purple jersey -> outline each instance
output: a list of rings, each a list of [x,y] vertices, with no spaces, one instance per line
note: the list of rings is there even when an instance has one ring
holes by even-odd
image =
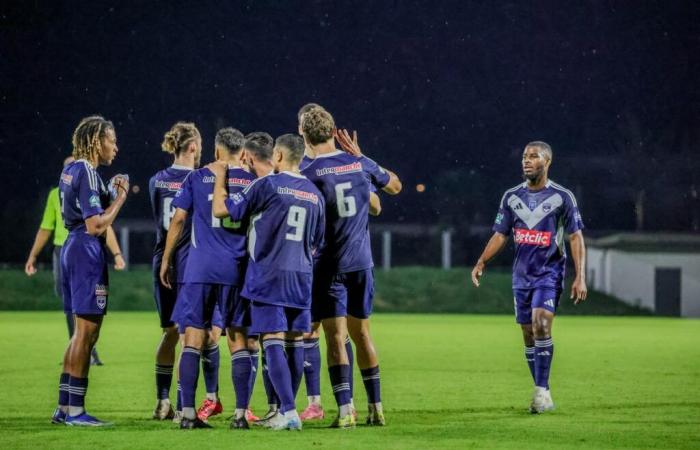
[[[258,179],[242,192],[226,200],[226,206],[232,219],[238,221],[250,216],[248,240],[249,261],[242,296],[257,302],[273,305],[305,309],[310,309],[313,253],[322,241],[324,229],[324,202],[318,189],[305,177],[288,171],[277,174],[264,176]]]
[[[358,158],[338,150],[332,153],[318,155],[302,172],[321,192],[325,200],[326,212],[326,220],[325,243],[320,256],[320,264],[332,272],[343,273],[367,269],[373,266],[368,225],[369,197],[372,185],[380,189],[387,185],[390,179],[389,174],[373,161],[365,157]]]
[[[175,211],[172,203],[184,180],[192,170],[191,168],[177,165],[172,166],[158,172],[149,180],[149,192],[152,210],[156,226],[156,242],[154,254],[162,254],[164,250],[167,233],[170,223]],[[187,222],[177,243],[175,248],[179,249],[189,244],[190,240],[190,229],[191,218],[188,216]]]
[[[110,203],[110,195],[100,176],[88,161],[81,159],[68,164],[62,171],[59,187],[62,214],[65,226],[71,233],[78,232],[86,232],[85,220],[92,216],[102,214]]]
[[[246,259],[246,223],[227,219],[218,219],[212,215],[212,204],[215,176],[209,169],[203,168],[191,172],[184,181],[173,202],[174,207],[186,210],[192,218],[191,244],[186,266],[184,283],[198,283],[221,284],[240,286],[242,280],[241,275]],[[229,196],[241,191],[256,178],[239,167],[229,167],[227,174]]]
[[[574,195],[569,190],[549,180],[544,188],[538,191],[530,191],[524,183],[506,191],[502,198],[497,216],[493,227],[493,231],[509,236],[512,228],[515,245],[515,254],[512,283],[513,289],[550,288],[563,288],[566,257],[564,233],[571,234],[584,228]]]

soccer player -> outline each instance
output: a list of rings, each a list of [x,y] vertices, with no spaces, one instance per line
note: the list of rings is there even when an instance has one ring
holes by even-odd
[[[320,388],[321,360],[319,341],[321,323],[315,320],[311,326],[311,333],[304,333],[304,376],[307,394],[308,406],[299,416],[304,421],[324,419],[324,411],[321,404],[321,392]],[[346,349],[350,370],[348,382],[350,386],[351,397],[350,402],[353,415],[356,415],[352,398],[353,388],[353,370],[354,354],[349,334],[346,338]],[[381,204],[375,186],[371,184],[369,215],[378,216],[381,211]],[[303,136],[301,120],[304,114],[313,109],[325,109],[320,105],[313,103],[309,103],[302,106],[297,114],[299,135]],[[308,165],[312,163],[315,156],[313,149],[305,142],[304,156],[300,165],[300,170],[304,170]],[[354,147],[342,147],[343,141],[339,141],[343,150],[352,154]]]
[[[244,147],[244,155],[245,163],[253,174],[258,178],[274,173],[274,168],[272,160],[274,140],[267,132],[252,132],[247,135]],[[268,411],[259,419],[249,411],[247,415],[247,420],[263,427],[268,420],[276,415],[279,407],[279,400],[275,392],[269,377],[267,361],[263,349],[262,354],[262,376],[268,404]],[[249,333],[248,340],[248,348],[251,354],[251,361],[252,367],[250,387],[249,391],[252,395],[257,373],[259,349],[259,336]]]
[[[168,230],[175,211],[172,203],[184,180],[194,168],[198,167],[201,156],[201,138],[199,132],[193,123],[177,122],[165,135],[161,146],[163,151],[173,155],[174,160],[171,166],[156,173],[149,181],[149,191],[152,210],[156,226],[156,243],[153,256],[153,272],[154,296],[162,330],[162,334],[156,350],[155,373],[157,402],[152,418],[159,420],[173,419],[175,415],[169,398],[175,357],[175,350],[179,337],[177,327],[171,318],[177,297],[178,288],[183,282],[187,258],[190,246],[190,235],[191,221],[188,219],[175,245],[172,268],[172,289],[167,288],[161,283],[159,274]]]
[[[299,136],[287,133],[276,140],[272,159],[277,173],[259,178],[242,192],[228,199],[224,187],[222,166],[216,167],[217,179],[213,209],[216,217],[228,217],[237,221],[250,218],[248,247],[250,258],[242,295],[251,300],[251,332],[261,334],[271,381],[280,400],[279,412],[267,422],[267,426],[275,430],[284,429],[301,430],[302,424],[295,407],[295,392],[299,385],[303,371],[303,346],[288,346],[285,357],[285,341],[302,343],[302,334],[309,331],[313,264],[313,254],[322,241],[325,226],[323,200],[314,185],[299,173],[299,166],[304,150],[303,142]]]
[[[575,278],[570,292],[575,305],[586,299],[587,293],[585,278],[585,246],[582,231],[583,225],[576,201],[571,191],[548,179],[548,173],[552,160],[552,149],[546,142],[535,141],[527,144],[524,150],[522,160],[523,175],[526,181],[506,191],[501,200],[493,228],[494,233],[487,244],[471,273],[472,282],[478,288],[487,263],[499,253],[505,245],[512,230],[515,244],[515,256],[512,282],[515,306],[516,322],[521,325],[525,346],[525,355],[535,386],[530,409],[531,413],[541,413],[555,408],[549,389],[549,377],[554,348],[551,333],[553,321],[563,287],[565,274],[566,254],[564,235],[568,233],[575,269]]]
[[[227,326],[229,344],[232,354],[232,380],[237,399],[237,404],[231,428],[249,428],[244,416],[248,403],[251,366],[250,355],[246,347],[245,322],[246,309],[239,294],[247,259],[245,225],[239,221],[221,220],[212,215],[212,202],[215,177],[210,168],[206,167],[192,172],[184,181],[173,202],[176,209],[167,238],[160,275],[165,286],[170,285],[168,264],[181,227],[188,215],[192,215],[192,240],[182,285],[174,313],[178,323],[185,331],[184,346],[181,357],[179,374],[182,393],[183,415],[180,425],[181,429],[202,428],[211,428],[205,421],[210,415],[195,414],[194,405],[200,358],[206,339],[205,328],[220,328],[214,323],[216,309],[220,312],[222,320],[221,326]],[[241,150],[244,140],[242,133],[232,128],[226,128],[218,131],[215,140],[215,152],[217,161],[228,167],[227,183],[230,194],[234,194],[250,184],[254,177],[240,167]]]
[[[369,329],[369,317],[371,313],[374,288],[372,268],[373,264],[369,239],[368,218],[370,199],[370,183],[392,195],[399,194],[402,184],[395,174],[382,168],[369,158],[363,156],[359,158],[336,149],[334,137],[336,129],[333,117],[327,111],[315,108],[302,115],[302,128],[304,139],[315,155],[315,160],[302,171],[321,191],[326,203],[326,238],[314,276],[313,320],[322,322],[327,344],[329,373],[339,411],[333,427],[354,427],[355,421],[350,402],[351,392],[349,384],[350,368],[345,344],[348,332],[356,345],[358,362],[368,396],[368,424],[381,426],[385,423],[381,401],[378,360]],[[343,144],[357,147],[356,152],[361,155],[360,147],[350,140]]]
[[[54,291],[62,302],[62,289],[61,284],[62,276],[60,258],[62,248],[68,235],[61,216],[61,207],[59,197],[59,186],[50,190],[46,203],[41,223],[25,265],[25,273],[31,277],[37,272],[35,264],[38,256],[46,245],[53,234],[52,268],[54,281]],[[123,270],[126,265],[114,232],[110,226],[107,236],[107,246],[113,256],[115,270]],[[74,322],[72,313],[65,313],[69,339],[71,338],[74,332]],[[103,364],[98,355],[96,347],[92,348],[90,365],[102,366]],[[63,168],[75,160],[71,155],[63,161]]]
[[[108,424],[90,415],[85,411],[84,402],[88,386],[88,376],[91,351],[97,341],[103,318],[108,308],[108,272],[105,248],[105,236],[127,198],[129,185],[127,176],[117,175],[110,180],[109,188],[105,186],[96,170],[98,165],[111,165],[118,151],[115,130],[112,123],[99,116],[93,116],[82,119],[74,132],[72,139],[74,161],[64,168],[59,185],[63,220],[69,233],[61,255],[64,310],[74,314],[75,330],[64,356],[64,365],[59,384],[59,405],[52,418],[52,423],[64,423],[71,426],[103,426]]]

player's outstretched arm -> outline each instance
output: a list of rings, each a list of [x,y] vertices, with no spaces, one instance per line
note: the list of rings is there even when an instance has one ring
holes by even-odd
[[[369,214],[373,216],[379,216],[381,213],[381,201],[378,195],[374,192],[370,192],[369,203]]]
[[[575,278],[572,285],[570,298],[573,299],[575,304],[585,301],[587,296],[587,288],[585,278],[586,255],[586,251],[584,239],[582,232],[580,230],[570,235],[570,243],[571,251],[575,268]]]
[[[495,231],[494,233],[488,242],[484,250],[478,260],[471,273],[471,278],[474,286],[479,287],[480,285],[480,279],[485,269],[486,264],[502,250],[506,243],[508,238],[506,235]]]
[[[334,136],[343,150],[347,153],[357,157],[361,157],[364,156],[358,143],[357,132],[353,131],[352,138],[346,129],[335,129]],[[402,183],[396,174],[385,168],[383,169],[389,174],[390,178],[389,182],[381,189],[385,192],[391,195],[397,195],[402,189]]]
[[[125,269],[126,265],[125,261],[123,258],[119,244],[116,235],[112,226],[110,226],[107,231],[106,244],[111,254],[113,255],[115,264],[114,265],[115,270],[121,271]]]
[[[105,233],[115,220],[119,212],[126,200],[129,188],[129,182],[127,178],[120,175],[113,177],[114,183],[113,185],[117,192],[116,197],[110,206],[101,214],[94,215],[85,219],[87,233],[93,236],[100,236]]]
[[[166,241],[159,274],[160,279],[162,284],[172,290],[173,275],[172,270],[172,259],[176,245],[179,239],[188,215],[187,211],[181,208],[176,208],[174,215],[171,220],[169,228],[166,237]]]

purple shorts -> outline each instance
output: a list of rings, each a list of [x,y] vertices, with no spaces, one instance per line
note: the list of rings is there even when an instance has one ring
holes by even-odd
[[[171,320],[177,323],[182,333],[188,327],[203,329],[208,329],[214,326],[224,329],[234,323],[241,323],[244,327],[247,316],[247,308],[241,304],[240,290],[237,286],[203,283],[183,283],[178,293],[178,297]]]
[[[561,293],[561,289],[551,288],[536,288],[532,289],[513,289],[514,295],[514,305],[517,324],[528,324],[532,323],[532,308],[542,308],[555,313],[558,306]]]
[[[170,318],[172,317],[179,290],[182,285],[181,279],[183,278],[181,275],[184,271],[187,256],[187,252],[182,252],[178,251],[176,254],[177,260],[175,265],[178,281],[173,287],[173,289],[169,289],[160,283],[160,269],[162,258],[161,254],[154,254],[152,268],[153,268],[154,298],[160,321],[161,328],[168,328],[174,326],[174,321]]]
[[[266,304],[253,301],[250,308],[252,324],[249,329],[250,334],[258,334],[282,332],[309,332],[311,328],[311,315],[310,310]]]
[[[106,315],[108,302],[108,269],[104,245],[102,240],[84,233],[70,233],[61,251],[62,287],[64,310],[65,314],[88,315]]]
[[[312,318],[315,323],[327,318],[351,316],[360,319],[366,319],[372,314],[374,291],[373,269],[365,269],[365,270],[329,275],[320,270],[314,272],[312,302]]]

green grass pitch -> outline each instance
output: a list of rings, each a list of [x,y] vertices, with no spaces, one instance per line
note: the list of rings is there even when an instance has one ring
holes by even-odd
[[[0,448],[63,448],[68,449],[91,448],[165,449],[182,448],[358,449],[495,448],[699,448],[700,436],[700,321],[656,318],[560,317],[554,327],[555,354],[551,386],[557,410],[537,417],[526,413],[532,385],[523,354],[519,330],[510,316],[426,315],[375,314],[373,328],[381,360],[383,399],[389,426],[382,428],[359,426],[354,430],[327,430],[335,409],[327,378],[323,379],[323,402],[329,417],[321,423],[306,424],[302,433],[256,430],[241,432],[229,430],[226,418],[219,416],[211,420],[215,430],[179,431],[171,422],[155,422],[149,418],[154,405],[153,354],[159,331],[155,312],[113,312],[107,316],[98,346],[106,365],[91,369],[87,406],[90,412],[117,425],[108,429],[73,429],[48,424],[56,400],[59,363],[66,342],[64,319],[60,312],[0,312],[0,397],[4,412],[0,417]],[[228,351],[222,344],[220,388],[226,416],[234,406]],[[265,412],[265,398],[258,378],[252,406],[257,413]],[[362,384],[356,382],[355,400],[363,420],[365,396]],[[297,405],[303,409],[306,403],[303,383]],[[204,396],[200,385],[198,401]]]

